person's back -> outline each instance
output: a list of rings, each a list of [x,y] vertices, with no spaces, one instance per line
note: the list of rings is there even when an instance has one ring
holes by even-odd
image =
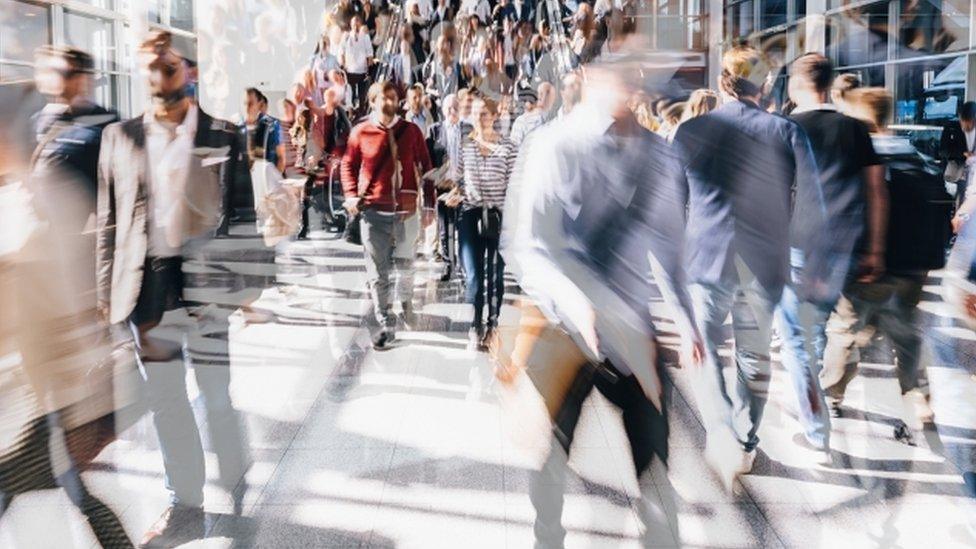
[[[798,125],[784,118],[767,113],[748,101],[738,100],[726,104],[707,115],[689,120],[681,125],[674,139],[684,162],[689,185],[688,261],[689,278],[702,282],[716,282],[729,270],[734,254],[740,255],[765,287],[781,287],[787,279],[791,233],[783,228],[791,226],[792,197],[795,177],[817,176],[797,169],[797,154],[806,165],[812,164],[807,139]],[[812,208],[821,208],[820,198],[809,184],[797,185],[797,203]],[[796,243],[808,243],[815,227],[797,225],[792,235]]]

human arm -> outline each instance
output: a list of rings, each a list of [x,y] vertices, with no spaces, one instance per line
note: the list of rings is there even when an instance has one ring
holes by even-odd
[[[359,144],[359,132],[353,131],[350,136],[341,162],[340,173],[345,200],[343,205],[348,210],[351,215],[358,213],[358,207],[360,199],[359,178],[362,161],[361,152]]]

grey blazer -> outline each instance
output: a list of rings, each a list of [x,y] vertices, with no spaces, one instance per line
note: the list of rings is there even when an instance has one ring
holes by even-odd
[[[141,288],[148,245],[148,198],[149,186],[147,168],[152,159],[147,158],[145,129],[142,115],[131,119],[109,125],[103,132],[98,168],[97,220],[96,231],[96,296],[99,309],[107,311],[110,323],[124,322],[134,310]],[[233,124],[211,117],[198,108],[198,118],[186,194],[189,206],[181,229],[186,243],[204,235],[212,235],[214,229],[227,223],[231,194],[237,185],[242,186],[250,182],[236,181],[248,170],[239,168],[240,162],[245,162],[244,151]],[[184,257],[190,248],[184,245]]]

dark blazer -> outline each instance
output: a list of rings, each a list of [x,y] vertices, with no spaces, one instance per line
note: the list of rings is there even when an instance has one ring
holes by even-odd
[[[36,158],[31,171],[53,170],[83,184],[86,192],[91,198],[93,205],[96,197],[97,165],[102,132],[107,125],[118,120],[117,113],[90,102],[72,105],[66,113],[54,120],[47,120],[38,113],[31,118],[35,132],[44,142],[40,150],[36,150]]]
[[[141,289],[144,265],[148,247],[148,166],[153,159],[147,158],[145,129],[142,115],[131,119],[109,125],[103,133],[98,165],[98,185],[96,243],[96,296],[99,307],[108,309],[110,323],[124,322],[133,311]],[[181,229],[186,240],[206,235],[227,222],[231,194],[236,186],[250,186],[246,170],[239,169],[241,163],[246,163],[243,149],[234,124],[213,118],[198,109],[198,118],[185,199],[194,206],[188,209]]]
[[[715,284],[732,280],[735,255],[740,256],[765,289],[773,295],[779,295],[789,279],[791,245],[807,253],[807,270],[812,282],[824,278],[825,213],[817,168],[807,136],[797,124],[785,118],[767,113],[749,102],[735,101],[724,105],[709,114],[686,121],[679,128],[674,140],[684,168],[688,191],[687,274],[691,283]]]

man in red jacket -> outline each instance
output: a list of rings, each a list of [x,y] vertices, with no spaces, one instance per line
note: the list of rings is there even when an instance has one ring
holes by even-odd
[[[432,166],[423,135],[417,126],[397,116],[399,99],[395,86],[389,82],[375,83],[369,90],[368,99],[372,111],[368,119],[356,126],[351,132],[341,166],[341,172],[345,201],[344,205],[351,215],[362,212],[362,234],[367,270],[367,281],[379,329],[372,339],[375,349],[385,349],[394,338],[394,317],[391,313],[390,293],[391,285],[390,274],[393,267],[399,272],[398,283],[404,318],[408,326],[412,318],[413,264],[415,245],[420,232],[419,203],[421,178]],[[424,193],[425,200],[430,200],[432,193]]]

